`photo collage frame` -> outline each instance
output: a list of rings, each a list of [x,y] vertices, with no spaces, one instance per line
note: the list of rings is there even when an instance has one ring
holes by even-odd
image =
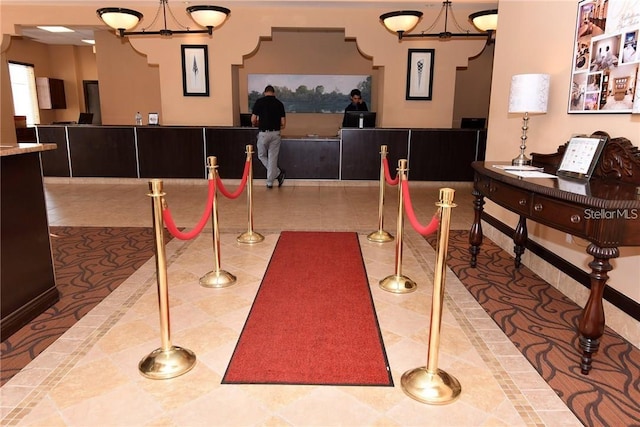
[[[637,89],[640,64],[640,53],[638,44],[640,33],[640,2],[625,0],[581,0],[578,5],[575,39],[575,51],[573,59],[570,93],[568,107],[568,113],[631,113],[634,108],[634,100],[640,106],[640,101]]]

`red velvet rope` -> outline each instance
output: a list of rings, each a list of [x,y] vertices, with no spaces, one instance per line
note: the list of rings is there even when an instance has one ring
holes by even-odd
[[[163,213],[163,219],[168,230],[173,236],[181,240],[189,240],[197,236],[202,231],[211,214],[215,193],[215,182],[213,179],[209,179],[208,194],[207,204],[201,219],[192,231],[184,233],[177,229],[169,208],[163,208],[162,215]]]
[[[415,215],[411,202],[409,191],[409,186],[408,181],[404,180],[401,184],[404,200],[405,210],[408,218],[411,224],[416,231],[420,234],[424,236],[431,234],[437,230],[439,226],[439,218],[436,212],[428,225],[424,226],[419,223]]]
[[[389,167],[387,158],[385,157],[383,160],[385,178],[386,182],[390,185],[397,185],[399,181],[399,175],[396,175],[395,179],[392,179],[390,175]]]
[[[248,159],[245,163],[245,169],[244,167],[243,177],[239,187],[238,187],[234,193],[231,193],[227,191],[220,177],[216,173],[216,181],[221,192],[224,196],[228,198],[233,199],[237,198],[243,192],[246,185],[247,180],[249,172],[250,161]]]

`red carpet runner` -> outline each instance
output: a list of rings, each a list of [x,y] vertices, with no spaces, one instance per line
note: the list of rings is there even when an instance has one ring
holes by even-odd
[[[357,235],[351,232],[282,232],[222,382],[224,384],[283,384],[392,386],[393,382],[378,325]]]

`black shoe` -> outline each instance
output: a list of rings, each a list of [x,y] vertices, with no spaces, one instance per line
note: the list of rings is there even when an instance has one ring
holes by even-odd
[[[285,179],[286,173],[287,172],[283,169],[279,169],[281,170],[281,173],[277,176],[278,186],[281,187]]]

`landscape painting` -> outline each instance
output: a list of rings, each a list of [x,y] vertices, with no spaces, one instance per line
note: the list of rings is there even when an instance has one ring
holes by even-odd
[[[359,89],[362,93],[362,97],[371,110],[371,75],[307,75],[275,74],[248,74],[248,111],[251,111],[256,100],[263,95],[264,88],[268,85],[272,85],[275,89],[276,97],[283,102],[287,113],[343,113],[350,100],[349,95],[352,89]]]

